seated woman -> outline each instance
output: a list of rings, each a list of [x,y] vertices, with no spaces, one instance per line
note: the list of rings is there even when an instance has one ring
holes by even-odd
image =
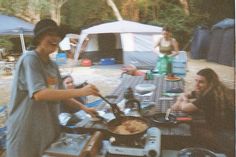
[[[62,78],[64,87],[67,89],[69,89],[82,88],[83,86],[83,84],[79,85],[80,86],[75,86],[74,81],[71,75],[67,75]],[[80,109],[79,108],[75,108],[67,105],[68,106],[64,106],[63,104],[63,112],[75,113],[76,112]],[[74,98],[74,99],[82,104],[86,104],[87,102],[87,98],[85,97],[78,97]],[[89,108],[85,106],[84,107],[83,111],[84,110],[89,113],[93,115],[94,113],[96,116],[96,110],[93,108]]]
[[[80,86],[75,86],[74,81],[71,75],[67,75],[63,77],[63,84],[66,89],[83,88],[81,87],[83,87],[83,84],[79,85]],[[87,102],[87,98],[85,97],[76,97],[78,98],[74,98],[83,104],[86,104]]]
[[[234,156],[234,96],[234,92],[223,85],[223,84],[219,79],[217,75],[211,68],[206,68],[199,71],[196,76],[195,81],[196,81],[195,88],[194,92],[184,94],[179,97],[176,102],[172,107],[173,110],[180,110],[186,112],[191,112],[202,111],[204,115],[206,122],[205,127],[199,126],[195,127],[193,126],[193,132],[194,142],[198,142],[199,145],[206,147],[213,150],[225,153],[228,157]]]

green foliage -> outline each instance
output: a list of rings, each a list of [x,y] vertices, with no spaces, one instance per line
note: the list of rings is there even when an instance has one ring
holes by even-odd
[[[191,0],[190,2],[189,0],[190,6],[190,8],[193,13],[200,15],[205,15],[206,18],[205,19],[201,19],[200,22],[204,23],[209,26],[211,26],[223,19],[226,18],[234,18],[235,1],[231,0]]]
[[[87,1],[81,0],[70,0],[63,6],[62,11],[63,16],[62,19],[62,24],[65,24],[71,26],[72,29],[76,29],[87,26],[92,24],[97,23],[108,20],[113,19],[114,19],[114,16],[111,9],[109,8],[104,0],[85,0]]]
[[[160,26],[165,26],[167,25],[172,28],[174,36],[178,41],[181,49],[185,47],[190,41],[193,34],[193,30],[200,25],[205,25],[211,27],[212,25],[225,18],[234,18],[234,1],[230,0],[189,0],[190,15],[188,16],[184,14],[184,11],[178,0],[138,0],[141,8],[141,12],[140,14],[141,18],[141,22],[147,23]]]
[[[13,45],[13,44],[9,39],[9,37],[0,37],[0,48],[4,48],[8,50],[12,49]]]
[[[136,3],[138,7],[139,13],[139,22],[155,25],[162,26],[167,25],[173,28],[174,37],[178,40],[181,49],[187,44],[191,38],[194,29],[199,25],[205,25],[211,27],[212,25],[225,18],[234,18],[234,0],[188,0],[189,4],[190,15],[185,15],[183,8],[180,4],[179,0],[135,0],[134,3]],[[106,3],[106,0],[68,0],[63,6],[61,10],[61,16],[62,24],[72,29],[76,30],[75,33],[79,33],[80,28],[82,28],[96,24],[106,21],[112,21],[116,19],[112,10]],[[51,1],[47,0],[0,0],[0,8],[6,8],[4,12],[13,15],[23,12],[29,8],[29,4],[35,8],[41,13],[41,17],[45,17],[50,14],[52,7]],[[113,0],[117,6],[120,11],[125,4],[126,0]],[[122,18],[129,20],[127,16]]]
[[[179,43],[180,49],[182,49],[188,41],[189,39],[189,37],[192,31],[192,28],[194,24],[193,18],[186,15],[185,15],[184,11],[179,3],[176,3],[179,1],[167,0],[159,0],[158,3],[158,17],[159,18],[148,21],[149,25],[150,24],[161,26],[168,26],[171,28],[175,38],[176,38]]]
[[[1,0],[1,6],[5,8],[8,8],[4,11],[9,14],[13,14],[17,13],[22,12],[25,10],[25,6],[27,6],[28,2],[27,0]]]

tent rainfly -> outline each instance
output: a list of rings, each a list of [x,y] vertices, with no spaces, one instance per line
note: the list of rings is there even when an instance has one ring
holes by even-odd
[[[107,34],[115,34],[116,38],[119,38],[119,40],[116,40],[116,48],[121,48],[123,52],[123,60],[124,64],[133,64],[137,66],[155,66],[157,55],[154,51],[154,47],[156,42],[161,35],[162,27],[155,26],[124,20],[119,21],[110,22],[98,25],[82,30],[80,36],[79,40],[75,54],[74,59],[77,60],[80,54],[81,48],[84,41],[88,36],[90,40],[87,47],[86,52],[89,53],[88,51],[97,51],[99,46],[96,46],[97,40],[98,40],[97,36]]]
[[[33,35],[33,31],[34,25],[18,18],[16,17],[11,16],[3,15],[0,14],[0,21],[2,21],[0,27],[0,35],[13,35],[17,36],[19,35],[20,37],[22,49],[22,50],[24,53],[26,49],[25,48],[24,35]]]

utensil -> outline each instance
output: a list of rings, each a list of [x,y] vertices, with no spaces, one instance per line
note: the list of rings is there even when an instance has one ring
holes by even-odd
[[[169,108],[169,110],[168,108],[165,116],[165,120],[169,121],[169,115],[171,111],[171,108]]]
[[[106,98],[101,95],[98,96],[111,106],[113,114],[115,115],[116,119],[120,119],[123,115],[124,117],[124,113],[121,111],[120,110],[118,106],[114,103],[112,103],[106,99]]]
[[[107,125],[107,120],[103,117],[98,114],[96,116],[97,119],[106,125]]]

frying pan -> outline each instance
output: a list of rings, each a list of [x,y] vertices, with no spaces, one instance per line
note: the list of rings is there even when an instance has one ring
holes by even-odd
[[[129,116],[125,116],[123,112],[119,110],[119,108],[116,104],[110,103],[107,99],[100,95],[98,96],[101,98],[111,106],[114,116],[115,114],[115,119],[113,119],[110,121],[106,123],[108,132],[109,132],[111,136],[115,137],[117,139],[122,140],[133,139],[142,136],[146,131],[149,127],[149,124],[146,119],[145,119],[141,117]],[[136,120],[141,122],[145,124],[146,124],[147,127],[143,129],[138,132],[127,134],[120,134],[113,131],[115,127],[116,127],[123,124],[121,123],[128,120]]]
[[[165,117],[166,113],[158,113],[154,115],[153,116],[151,119],[151,120],[154,124],[163,125],[173,125],[177,124],[177,122],[176,118],[173,114],[169,114],[169,120],[166,120]]]
[[[172,126],[177,124],[181,122],[187,122],[192,120],[192,118],[190,117],[176,117],[175,115],[171,114],[169,114],[169,120],[166,120],[165,117],[166,113],[158,113],[154,115],[153,116],[151,119],[151,120],[154,124],[168,126]]]
[[[113,119],[107,123],[107,129],[111,136],[115,137],[115,138],[120,140],[135,139],[142,136],[146,131],[149,127],[149,124],[145,118],[132,116],[124,116],[119,119]],[[116,126],[123,124],[121,123],[128,120],[136,120],[141,122],[145,124],[146,124],[147,127],[143,129],[138,132],[131,133],[127,134],[123,134],[117,133],[113,131],[115,127],[118,127]]]

